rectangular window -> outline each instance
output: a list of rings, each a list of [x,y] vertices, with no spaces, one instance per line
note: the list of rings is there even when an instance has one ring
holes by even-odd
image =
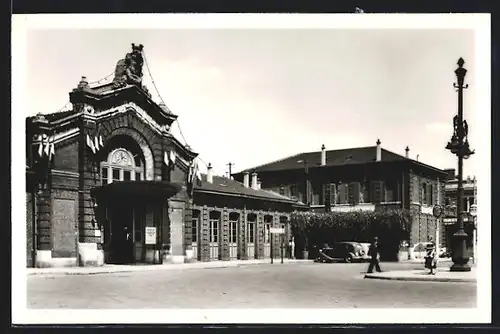
[[[247,224],[248,238],[248,243],[254,243],[254,225],[256,225],[252,222]]]
[[[422,184],[421,197],[421,203],[425,205],[429,204],[428,203],[428,191],[427,184],[425,183]]]
[[[124,181],[128,181],[131,180],[131,172],[129,171],[123,171],[123,179]]]
[[[104,185],[108,183],[108,168],[104,167],[102,167],[101,170],[101,174],[102,184]]]
[[[433,185],[432,184],[428,184],[428,203],[426,204],[430,205],[434,205],[433,187]]]
[[[265,225],[265,232],[264,239],[264,243],[269,243],[270,241],[270,225],[271,224],[267,223]]]
[[[115,168],[113,168],[112,171],[112,180],[115,181],[120,181],[120,170]]]
[[[210,242],[215,243],[219,242],[218,241],[218,220],[210,220]]]
[[[337,205],[337,184],[333,183],[330,183],[330,195],[329,193],[330,199],[330,203],[333,207],[336,203]]]
[[[229,222],[230,232],[230,236],[229,234],[230,239],[229,242],[232,243],[237,243],[237,222],[235,221],[231,221]]]
[[[137,172],[135,174],[135,180],[142,180],[142,174]]]
[[[290,196],[293,198],[298,198],[298,194],[297,187],[296,185],[292,185],[290,188]]]
[[[192,242],[195,243],[197,242],[198,228],[198,218],[192,218]]]

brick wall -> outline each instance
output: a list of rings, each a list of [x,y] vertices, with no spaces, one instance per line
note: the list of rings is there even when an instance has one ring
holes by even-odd
[[[259,259],[263,259],[264,257],[264,215],[262,211],[258,211],[257,215],[256,232],[256,236],[257,258]]]
[[[244,259],[244,260],[248,259],[247,248],[247,233],[246,229],[247,225],[246,223],[247,219],[247,210],[244,209],[241,214],[239,220],[239,227],[238,232],[239,230],[238,247],[239,259]]]
[[[32,199],[32,193],[26,192],[26,217],[27,221],[26,228],[26,251],[27,267],[34,267],[33,258],[34,245],[33,234],[33,207],[34,203]]]
[[[78,136],[65,142],[55,145],[55,154],[53,160],[53,168],[58,170],[78,172]]]
[[[221,254],[220,258],[223,260],[228,260],[230,259],[229,248],[229,215],[228,208],[224,207],[222,211],[221,218],[221,231],[220,235],[221,237],[219,241],[219,248],[221,252]]]
[[[51,233],[53,242],[52,247],[52,258],[63,257],[77,257],[78,224],[77,216],[78,212],[77,200],[78,198],[78,194],[75,190],[56,189],[52,189],[51,197],[52,207],[52,229]]]
[[[198,256],[200,261],[210,261],[210,256],[209,233],[209,210],[207,206],[201,208],[200,232],[200,240],[199,245]]]
[[[97,227],[94,223],[95,220],[93,202],[90,193],[90,189],[100,184],[98,170],[96,163],[94,154],[86,144],[86,137],[88,133],[92,139],[96,132],[96,126],[95,122],[89,121],[82,118],[81,121],[78,150],[78,161],[79,185],[78,208],[79,234],[79,242],[86,243],[100,243],[101,238],[95,236],[95,231]]]
[[[36,199],[37,209],[37,226],[38,236],[37,245],[39,250],[52,250],[52,237],[51,233],[52,229],[51,214],[51,197],[49,189],[41,189]]]

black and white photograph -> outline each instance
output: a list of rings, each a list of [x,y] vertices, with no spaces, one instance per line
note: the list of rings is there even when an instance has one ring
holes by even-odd
[[[185,14],[13,15],[12,41],[12,320],[18,324],[167,323],[482,323],[491,322],[490,17],[485,14],[370,14],[354,8],[352,14]]]

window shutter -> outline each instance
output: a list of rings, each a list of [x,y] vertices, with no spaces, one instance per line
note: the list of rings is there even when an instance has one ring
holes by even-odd
[[[330,200],[330,204],[333,205],[337,204],[337,186],[335,183],[331,183],[329,186],[330,191],[329,195]]]
[[[377,181],[379,180],[375,181],[371,181],[370,186],[370,202],[375,203],[379,203],[383,201],[385,201],[385,191],[383,181]]]
[[[330,206],[331,204],[330,187],[330,185],[328,184],[323,184],[323,191],[322,204],[326,206]]]
[[[348,195],[348,203],[353,204],[355,205],[359,203],[360,195],[360,183],[358,182],[351,182],[350,184],[349,182]]]
[[[427,189],[426,192],[427,190],[426,198],[427,196],[426,201],[427,205],[431,205],[433,204],[432,201],[432,184],[428,183],[430,184],[427,184]]]
[[[338,189],[338,203],[341,204],[345,204],[346,202],[346,185],[344,184],[339,184]]]

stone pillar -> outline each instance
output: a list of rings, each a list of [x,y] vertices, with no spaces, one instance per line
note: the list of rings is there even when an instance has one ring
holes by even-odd
[[[78,152],[78,168],[79,176],[78,199],[78,218],[79,232],[78,255],[78,262],[80,266],[99,266],[104,264],[104,254],[102,248],[100,235],[95,231],[100,231],[97,225],[94,212],[94,204],[90,194],[90,190],[99,184],[100,180],[99,170],[96,163],[97,159],[95,154],[87,145],[87,135],[93,140],[96,133],[96,126],[94,117],[85,112],[81,117],[81,122]]]
[[[189,198],[187,198],[185,203],[186,207],[185,213],[184,236],[184,246],[186,254],[186,260],[189,261],[193,259],[192,240],[192,220],[193,200]]]
[[[37,246],[36,253],[35,267],[43,268],[51,266],[52,256],[52,228],[51,205],[51,197],[49,189],[41,189],[36,197],[37,213],[36,219],[37,237],[38,239],[36,243]]]
[[[257,216],[256,227],[255,225],[256,233],[256,239],[257,255],[257,259],[263,259],[264,257],[264,221],[263,223],[264,216],[262,211],[258,211]]]
[[[221,213],[221,236],[219,246],[222,253],[221,254],[221,260],[226,261],[230,260],[229,247],[229,213],[227,207],[224,207]]]
[[[239,254],[238,258],[244,260],[248,260],[247,247],[247,230],[246,232],[247,224],[247,212],[246,208],[241,212],[239,220],[239,225],[238,250]]]
[[[279,258],[280,256],[280,235],[276,234],[271,234],[272,241],[273,245],[273,251],[271,255],[274,258]],[[276,227],[280,227],[280,219],[279,215],[276,212],[273,214],[272,227],[278,228]]]
[[[207,206],[203,206],[200,211],[200,231],[199,254],[200,261],[206,262],[210,261],[210,256],[209,233],[209,211]]]

